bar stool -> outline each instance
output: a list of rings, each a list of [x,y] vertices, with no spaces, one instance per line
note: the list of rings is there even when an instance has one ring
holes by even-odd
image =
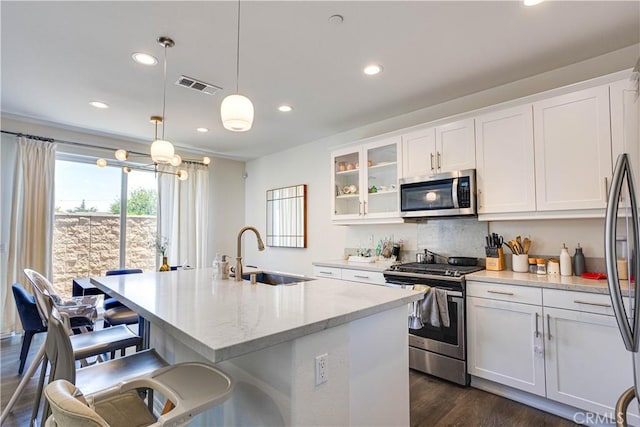
[[[125,325],[140,324],[139,314],[123,304],[115,298],[109,297],[110,298],[105,298],[103,306],[105,310],[103,315],[105,327],[121,325]],[[138,268],[132,268],[130,269],[126,269],[110,270],[105,273],[106,276],[132,274],[142,273],[142,270]],[[139,335],[143,335],[139,326]]]
[[[132,425],[143,426],[184,425],[189,423],[193,416],[222,403],[230,397],[234,387],[234,380],[222,371],[210,365],[201,363],[183,363],[159,369],[147,375],[124,381],[114,388],[87,397],[91,402],[91,408],[87,405],[87,401],[79,388],[64,380],[57,380],[49,384],[45,390],[45,395],[51,407],[52,415],[47,422],[54,421],[59,425],[90,425],[115,427]],[[170,404],[164,408],[172,408],[155,419],[153,411],[148,409],[136,391],[141,388],[154,389],[163,395]]]
[[[166,361],[152,349],[140,351],[133,354],[93,365],[76,369],[75,362],[76,357],[72,343],[71,337],[63,319],[66,315],[59,312],[48,295],[43,295],[50,308],[50,312],[47,337],[45,343],[46,360],[50,363],[49,383],[59,379],[63,379],[78,385],[89,395],[112,387],[122,381],[149,373],[157,369],[168,365]],[[39,388],[34,405],[35,416],[32,417],[32,423],[36,417],[43,388]],[[45,400],[41,426],[49,414],[48,404]],[[47,370],[45,365],[43,371]]]

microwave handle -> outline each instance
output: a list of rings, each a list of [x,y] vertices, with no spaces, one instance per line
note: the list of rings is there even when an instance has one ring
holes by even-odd
[[[457,177],[453,179],[452,184],[452,190],[451,188],[452,194],[452,199],[454,208],[458,209],[460,206],[459,207],[458,194],[458,179]]]

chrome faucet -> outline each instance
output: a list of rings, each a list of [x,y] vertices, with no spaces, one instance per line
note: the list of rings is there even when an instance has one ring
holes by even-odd
[[[245,226],[239,231],[237,239],[237,253],[235,271],[235,281],[242,281],[243,270],[242,263],[242,236],[245,231],[249,230],[253,231],[256,235],[258,244],[258,250],[262,251],[265,249],[263,241],[259,232],[255,227],[249,226]]]

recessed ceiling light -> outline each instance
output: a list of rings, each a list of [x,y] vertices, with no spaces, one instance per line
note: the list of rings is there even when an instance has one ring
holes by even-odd
[[[383,69],[381,65],[375,64],[369,64],[371,65],[367,65],[364,69],[363,72],[368,75],[374,75],[379,74],[382,70]]]
[[[293,108],[291,106],[287,105],[282,105],[278,107],[278,110],[281,112],[289,112],[293,110]]]
[[[144,53],[138,52],[136,52],[132,54],[132,59],[138,63],[149,66],[155,65],[159,62],[158,61],[154,56]]]
[[[198,133],[199,132],[202,133],[206,133],[210,130],[208,128],[200,127],[196,129]]]
[[[523,0],[523,4],[526,6],[534,6],[540,3],[545,0]]]
[[[328,18],[329,23],[334,25],[338,25],[343,23],[344,22],[344,18],[343,16],[338,14],[334,14]]]
[[[98,101],[92,101],[88,103],[95,108],[103,109],[107,109],[110,106],[105,103]]]

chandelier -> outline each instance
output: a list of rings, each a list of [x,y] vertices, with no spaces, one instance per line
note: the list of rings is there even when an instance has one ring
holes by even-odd
[[[133,165],[129,165],[123,166],[123,172],[128,173],[135,169],[175,175],[181,180],[185,180],[189,177],[186,170],[180,169],[176,172],[167,171],[159,168],[160,165],[170,165],[176,167],[181,165],[185,161],[207,165],[211,162],[210,158],[205,156],[201,159],[183,159],[180,155],[176,154],[173,144],[164,138],[166,101],[167,61],[167,49],[172,47],[176,44],[170,37],[160,36],[156,40],[164,49],[163,78],[163,97],[162,116],[151,116],[150,121],[155,124],[154,140],[150,147],[150,154],[140,153],[119,149],[115,151],[115,158],[122,162],[129,160],[132,157],[150,157],[153,163],[141,166]],[[96,161],[97,167],[104,167],[108,164],[106,160],[102,158]],[[158,124],[162,124],[162,132],[161,139],[158,138]]]

